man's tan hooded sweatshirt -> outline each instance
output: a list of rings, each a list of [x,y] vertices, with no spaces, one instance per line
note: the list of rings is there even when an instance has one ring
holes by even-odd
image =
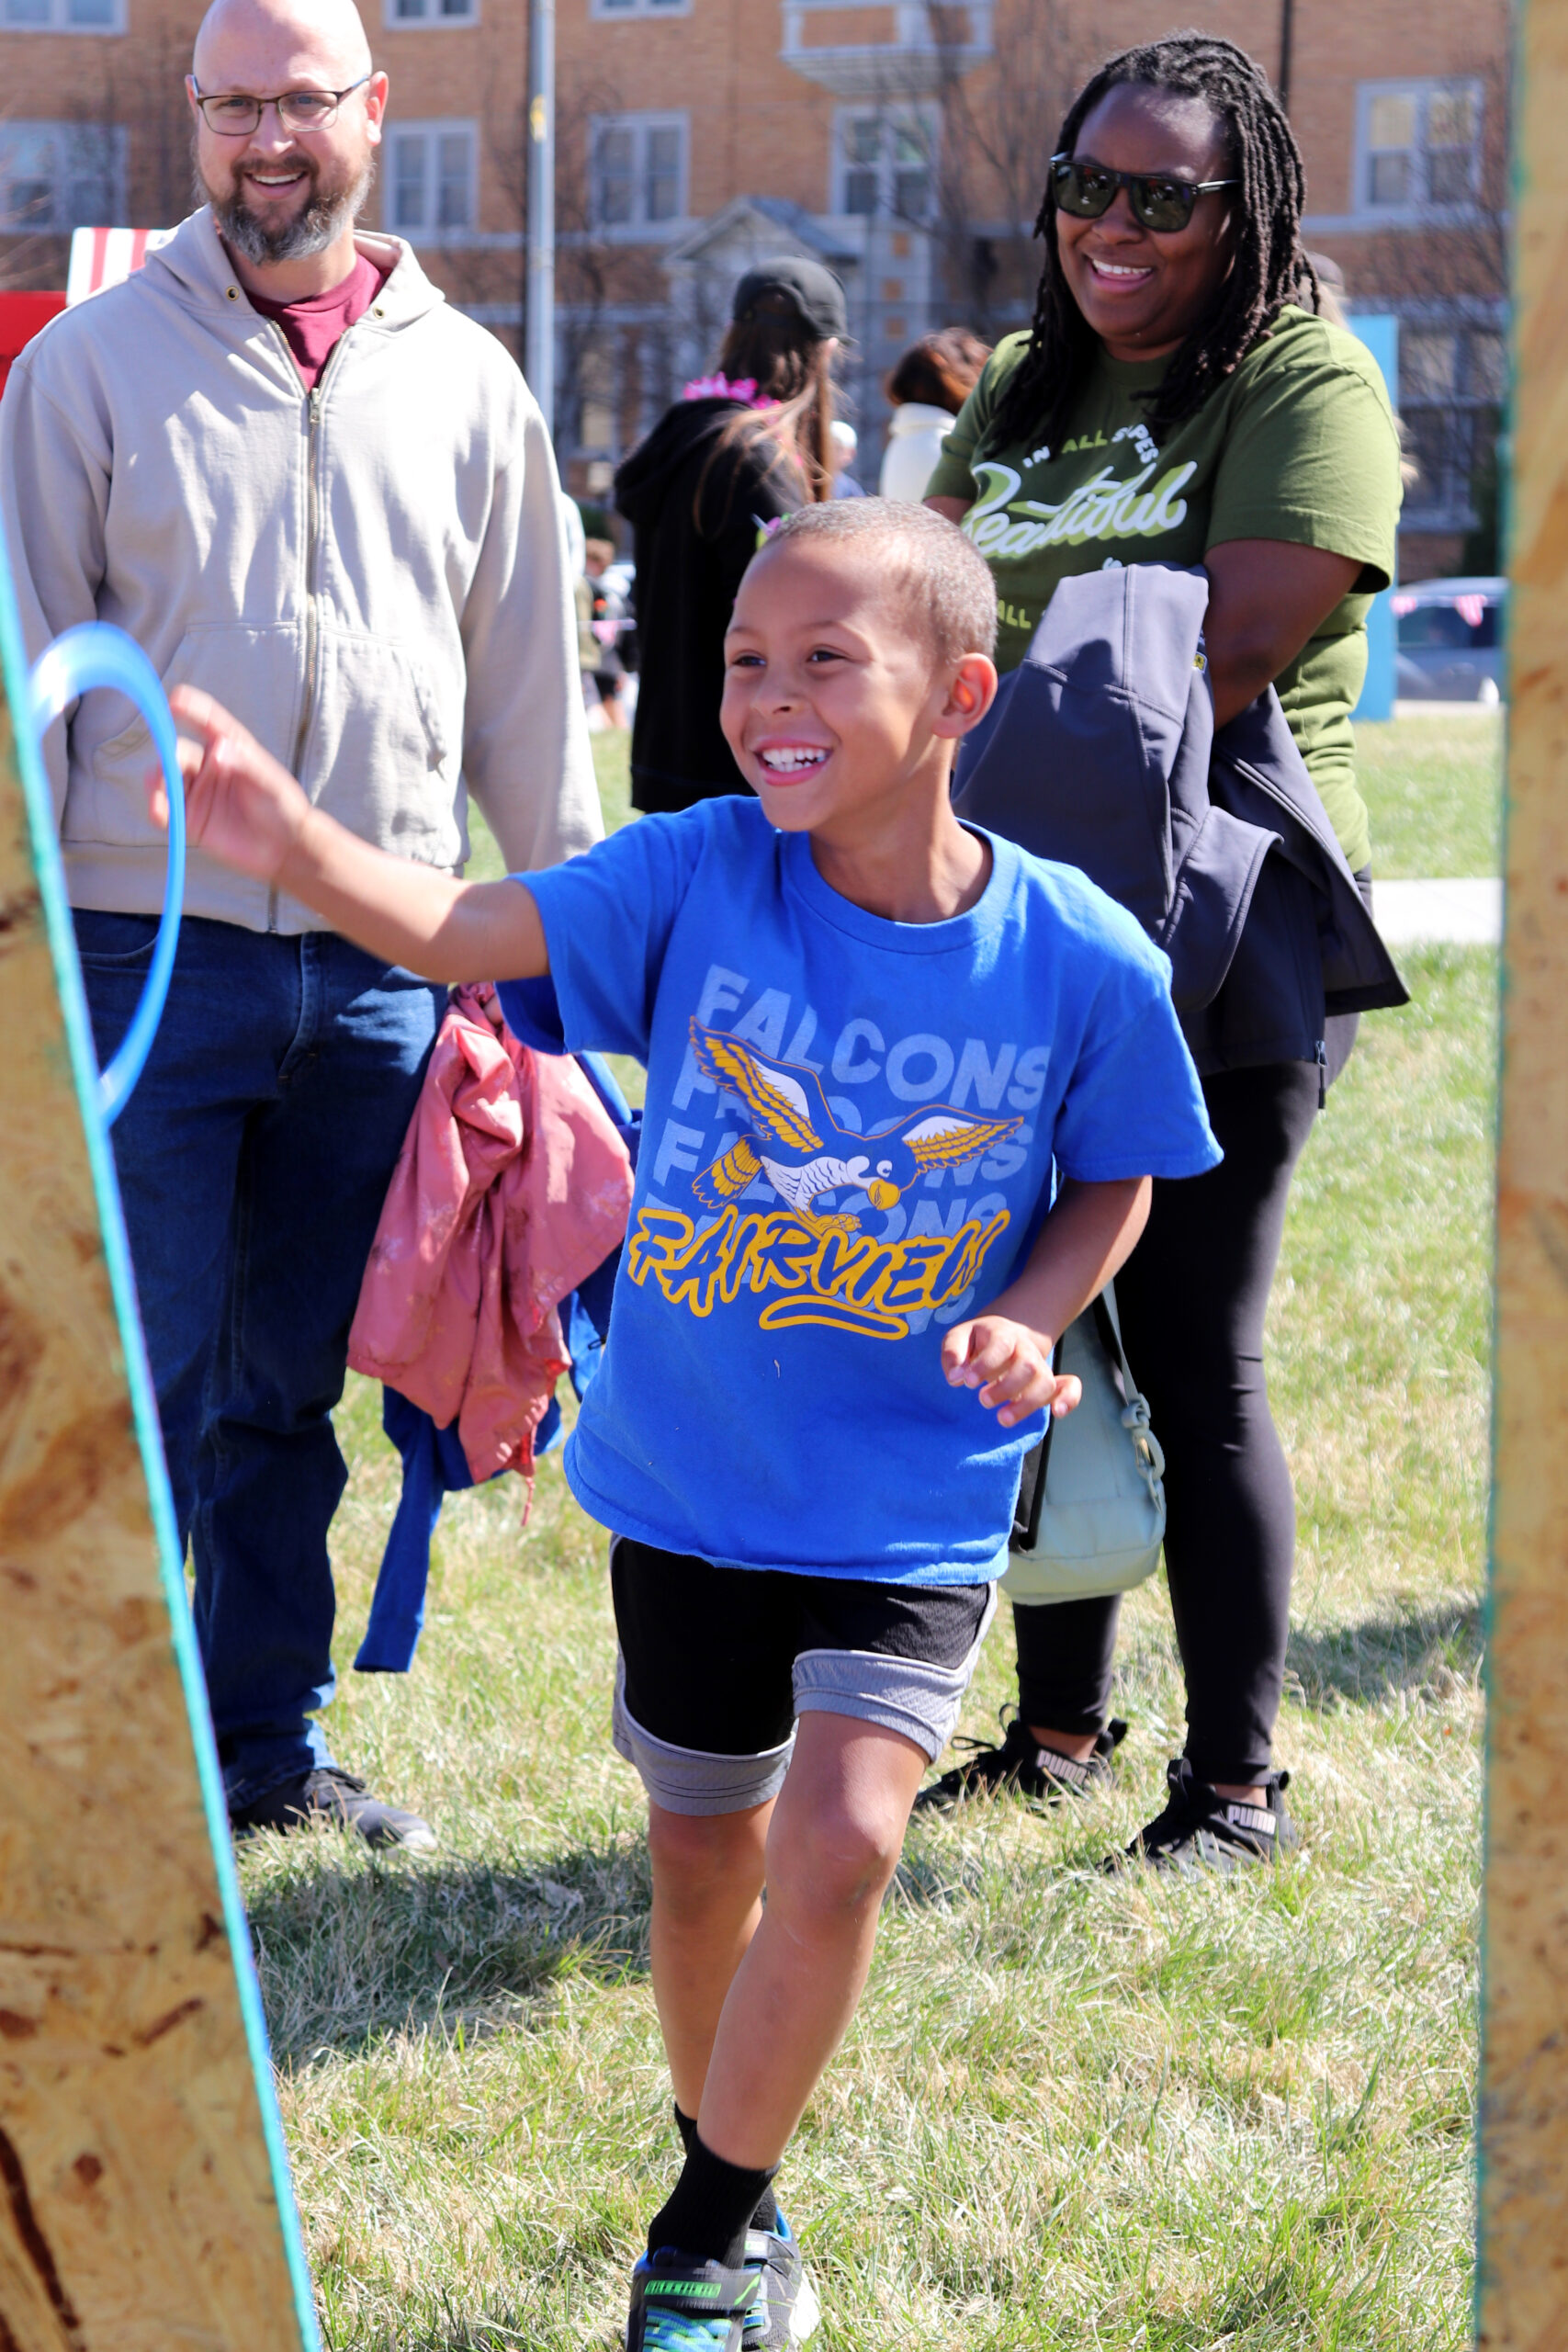
[[[489,333],[450,309],[400,240],[362,234],[358,249],[390,275],[372,307],[340,340],[314,392],[306,394],[279,328],[253,311],[206,209],[131,277],[53,321],[14,366],[0,408],[0,492],[29,658],[70,625],[96,617],[120,626],[145,650],[167,687],[188,682],[214,695],[299,779],[313,800],[361,837],[401,856],[453,871],[468,857],[467,791],[479,801],[512,870],[547,865],[591,845],[602,829],[579,676],[575,616],[553,455],[540,413],[514,364]],[[120,697],[87,695],[46,744],[72,903],[85,909],[155,914],[161,905],[166,845],[146,813],[149,735]],[[308,909],[193,853],[185,900],[186,913],[288,933],[323,927]]]

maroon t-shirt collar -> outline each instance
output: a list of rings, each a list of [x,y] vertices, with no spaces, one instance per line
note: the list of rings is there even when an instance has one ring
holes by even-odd
[[[307,391],[314,388],[341,336],[372,306],[389,275],[360,254],[349,277],[326,291],[287,303],[270,300],[254,293],[249,297],[254,310],[280,326]]]

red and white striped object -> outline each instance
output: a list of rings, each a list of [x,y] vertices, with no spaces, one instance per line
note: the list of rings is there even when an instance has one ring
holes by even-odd
[[[136,230],[119,227],[79,227],[73,232],[66,293],[67,306],[73,306],[107,287],[123,281],[142,266],[148,254],[168,243],[175,232],[172,230]]]

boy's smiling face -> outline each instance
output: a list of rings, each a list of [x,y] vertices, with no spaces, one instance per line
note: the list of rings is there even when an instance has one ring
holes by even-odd
[[[951,744],[982,716],[995,691],[996,671],[983,654],[942,660],[917,598],[907,592],[894,562],[879,570],[854,542],[784,542],[765,548],[744,577],[726,639],[722,728],[743,774],[775,828],[817,833],[886,815],[919,783],[945,785]]]

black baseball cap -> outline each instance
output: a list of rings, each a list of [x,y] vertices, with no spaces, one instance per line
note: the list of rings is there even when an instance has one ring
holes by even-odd
[[[758,263],[741,277],[735,289],[731,314],[733,322],[745,322],[759,300],[769,294],[783,294],[792,302],[806,324],[822,338],[848,339],[849,326],[844,288],[836,276],[823,265],[802,256],[785,255]]]

